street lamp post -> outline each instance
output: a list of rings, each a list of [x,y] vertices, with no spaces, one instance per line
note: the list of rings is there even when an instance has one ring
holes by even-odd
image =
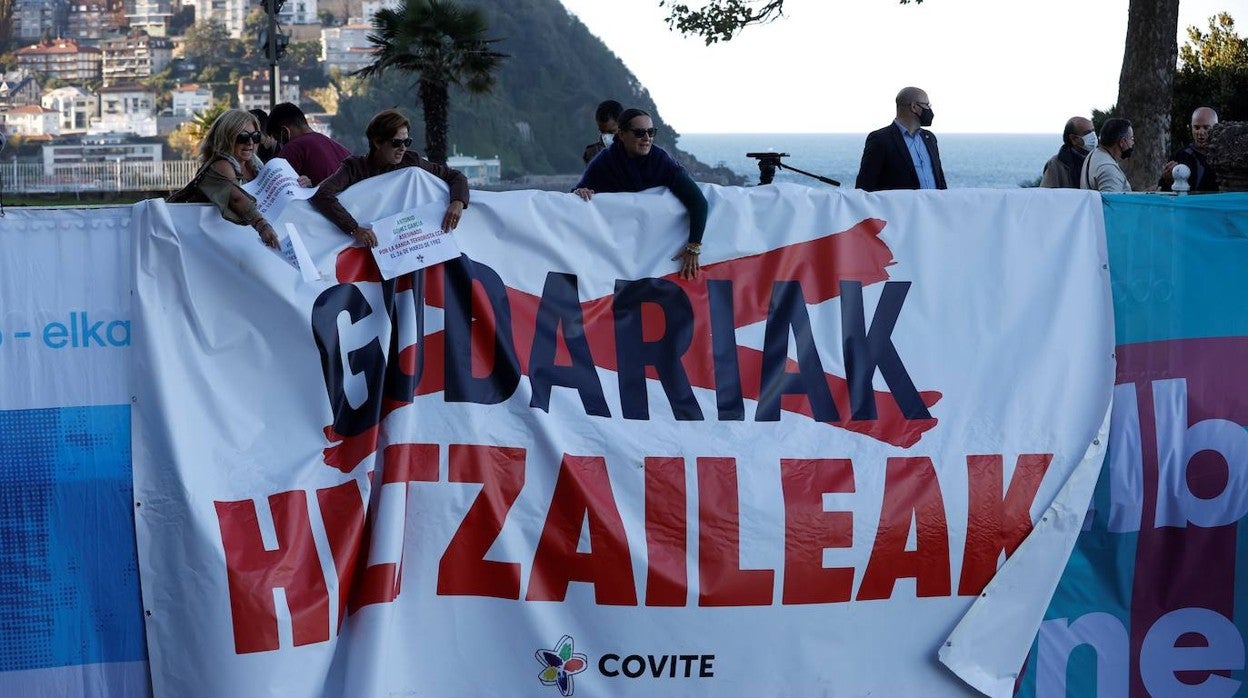
[[[267,15],[267,22],[266,29],[262,30],[259,38],[270,67],[270,89],[269,112],[277,105],[280,84],[278,62],[284,53],[288,43],[289,37],[280,33],[277,17],[286,0],[261,0]]]

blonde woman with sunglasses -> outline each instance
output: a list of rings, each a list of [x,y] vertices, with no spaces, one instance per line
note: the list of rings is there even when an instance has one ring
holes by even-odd
[[[263,165],[256,154],[262,135],[256,118],[248,112],[240,109],[231,109],[222,113],[212,124],[199,145],[200,168],[192,182],[168,198],[169,202],[203,202],[216,204],[224,219],[234,223],[253,227],[265,245],[275,248],[279,247],[279,241],[271,225],[259,212],[254,198],[238,186],[254,179]]]

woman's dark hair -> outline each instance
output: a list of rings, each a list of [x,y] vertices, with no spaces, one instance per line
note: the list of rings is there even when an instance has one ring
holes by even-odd
[[[649,112],[636,108],[628,108],[622,112],[617,120],[617,124],[620,129],[624,129],[629,128],[629,123],[635,118],[641,116],[650,116]]]
[[[269,115],[262,109],[249,109],[249,113],[255,117],[262,132],[267,132],[267,128],[269,120]]]
[[[410,120],[399,111],[395,109],[389,109],[379,113],[373,117],[366,128],[365,134],[369,144],[370,153],[376,149],[376,142],[394,138],[400,129],[406,127],[410,130]]]

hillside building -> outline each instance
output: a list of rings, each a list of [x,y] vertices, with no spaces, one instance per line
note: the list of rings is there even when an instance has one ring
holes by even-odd
[[[184,1],[183,5],[194,5],[196,22],[215,20],[224,25],[231,38],[242,38],[245,27],[245,19],[253,4],[251,0],[197,0],[193,3]]]
[[[38,105],[31,105],[12,109],[4,114],[5,131],[10,136],[52,136],[59,135],[60,131],[58,121],[59,117],[57,112]]]
[[[65,35],[68,15],[68,0],[13,0],[11,34],[12,38],[21,41],[37,41],[46,36],[54,37]]]
[[[318,15],[318,5],[317,0],[287,0],[278,14],[279,22],[284,25],[321,24]]]
[[[41,98],[41,106],[58,114],[58,133],[85,133],[90,126],[91,120],[97,116],[99,109],[99,97],[78,87],[68,86],[49,91]]]
[[[149,35],[145,30],[132,30],[128,35],[114,39],[107,40],[100,43],[102,79],[105,85],[129,82],[147,78],[164,70],[172,59],[173,43],[169,38]]]
[[[40,88],[34,77],[21,71],[0,77],[0,111],[22,106],[36,105],[40,104]]]
[[[498,156],[486,159],[460,154],[456,152],[447,158],[446,165],[463,173],[471,186],[479,186],[499,182],[501,178],[501,162]]]
[[[115,133],[132,134],[140,136],[156,136],[158,131],[155,112],[156,96],[153,90],[142,85],[131,83],[99,88],[100,109],[98,118],[92,121],[89,132],[93,134]]]
[[[70,82],[82,82],[100,79],[102,58],[100,49],[90,46],[81,46],[73,39],[56,39],[19,49],[14,53],[19,69],[43,76],[45,78],[55,78]]]
[[[187,117],[197,114],[205,113],[212,107],[215,101],[211,90],[204,86],[193,83],[176,87],[172,92],[172,115],[176,117]]]
[[[140,29],[146,31],[151,37],[165,37],[168,33],[168,23],[172,15],[172,0],[131,0],[131,6],[127,10],[126,18],[131,29]]]
[[[268,70],[252,71],[250,76],[238,79],[238,104],[242,110],[261,109],[268,111],[271,107],[270,99],[271,85],[270,74]],[[279,93],[274,103],[290,102],[296,105],[300,104],[300,88],[298,75],[291,72],[279,72]]]
[[[321,53],[322,69],[328,75],[334,68],[345,74],[363,68],[375,60],[374,52],[375,48],[366,38],[374,29],[368,24],[358,23],[335,27],[323,28],[321,32]]]
[[[123,135],[105,133],[56,142],[42,147],[45,174],[71,174],[82,164],[109,163],[149,163],[154,171],[158,171],[163,161],[163,143],[157,139],[146,140],[129,138]]]
[[[68,37],[81,41],[98,41],[115,32],[126,25],[124,0],[73,0],[69,5],[66,24],[66,33]]]
[[[400,4],[400,0],[364,0],[361,5],[361,15],[359,19],[364,24],[371,24],[372,19],[375,14],[382,9],[388,9],[397,10]]]

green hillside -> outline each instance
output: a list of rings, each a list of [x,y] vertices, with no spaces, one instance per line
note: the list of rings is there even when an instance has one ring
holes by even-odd
[[[476,97],[459,90],[452,90],[449,143],[460,152],[485,157],[497,155],[502,159],[504,177],[580,173],[583,148],[594,139],[593,109],[606,98],[648,110],[662,132],[657,143],[671,152],[677,133],[665,123],[651,96],[619,58],[556,0],[477,0],[490,21],[489,37],[500,39],[497,49],[511,57],[504,62],[493,93]],[[365,148],[361,127],[377,109],[399,106],[413,116],[413,137],[423,150],[424,134],[412,77],[392,73],[381,79],[372,79],[363,93],[341,99],[334,125],[335,135],[355,151]],[[690,168],[697,180],[739,184],[726,168],[710,168],[680,152],[676,156]]]

